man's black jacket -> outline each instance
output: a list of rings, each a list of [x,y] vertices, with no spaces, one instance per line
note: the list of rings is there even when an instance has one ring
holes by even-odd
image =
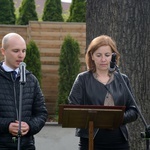
[[[33,74],[26,70],[26,82],[23,86],[22,101],[22,113],[21,120],[25,122],[29,125],[30,129],[26,136],[21,136],[21,146],[26,146],[32,144],[34,144],[34,139],[33,135],[34,135],[40,131],[45,124],[47,117],[47,109],[46,109],[44,97],[40,88],[39,83],[35,76]],[[12,148],[17,146],[17,142],[13,140],[15,139],[13,137],[9,132],[9,125],[11,122],[15,122],[15,120],[18,120],[19,105],[20,85],[20,75],[15,79],[17,80],[13,80],[12,74],[9,72],[4,71],[2,67],[2,62],[0,65],[0,146],[3,145]]]

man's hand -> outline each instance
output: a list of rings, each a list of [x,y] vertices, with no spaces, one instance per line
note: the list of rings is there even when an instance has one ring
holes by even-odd
[[[19,121],[15,121],[15,122],[10,123],[9,128],[9,132],[14,136],[18,136],[19,126]],[[25,122],[21,122],[21,136],[23,136],[27,134],[29,130],[29,125]]]

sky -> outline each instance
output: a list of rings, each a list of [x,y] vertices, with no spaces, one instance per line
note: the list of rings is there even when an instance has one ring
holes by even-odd
[[[71,3],[72,0],[61,0],[62,2],[66,2]]]

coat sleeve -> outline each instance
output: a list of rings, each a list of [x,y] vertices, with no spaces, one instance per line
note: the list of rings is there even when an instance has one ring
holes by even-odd
[[[138,112],[136,107],[135,104],[136,103],[133,93],[130,83],[129,78],[126,76],[124,76],[125,84],[126,82],[128,89],[129,87],[129,90],[131,93],[133,97],[133,100],[132,98],[129,93],[128,96],[129,98],[127,100],[126,109],[124,115],[123,124],[125,124],[135,121],[138,117]]]
[[[32,116],[30,120],[28,121],[30,122],[27,122],[30,128],[29,132],[28,133],[28,134],[33,135],[39,132],[43,127],[44,126],[47,119],[47,113],[48,115],[45,103],[45,100],[41,89],[38,81],[36,80],[34,97],[34,101],[32,109]]]
[[[71,104],[76,105],[80,105],[84,104],[84,94],[83,81],[82,76],[79,74],[76,78],[72,87],[72,88],[68,97],[68,103]]]

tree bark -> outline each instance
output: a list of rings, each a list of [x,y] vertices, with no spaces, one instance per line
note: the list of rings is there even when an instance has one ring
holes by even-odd
[[[86,45],[87,48],[92,39],[100,35],[105,34],[111,36],[116,42],[119,51],[121,55],[121,58],[119,68],[121,72],[127,74],[130,80],[138,107],[145,119],[147,124],[150,124],[150,90],[150,46],[150,0],[87,0],[86,25]],[[145,126],[140,116],[137,121],[128,125],[129,129],[131,150],[142,150],[146,149],[146,139],[141,138],[141,134],[140,133],[145,131]]]

